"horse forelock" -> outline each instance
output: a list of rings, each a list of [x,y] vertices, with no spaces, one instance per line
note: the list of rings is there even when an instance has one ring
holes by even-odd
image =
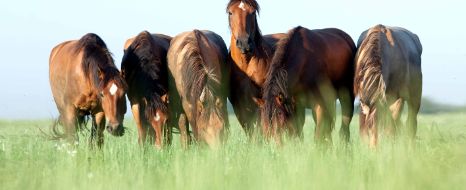
[[[258,15],[260,12],[260,7],[256,0],[230,0],[228,4],[227,5],[226,12],[228,12],[231,6],[235,5],[237,3],[242,3],[247,5],[254,9]]]

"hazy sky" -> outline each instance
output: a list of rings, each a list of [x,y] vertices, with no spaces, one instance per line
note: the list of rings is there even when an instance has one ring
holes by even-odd
[[[123,46],[126,39],[144,30],[154,33],[164,33],[172,36],[187,30],[198,29],[208,29],[220,34],[228,45],[230,40],[230,36],[225,8],[228,0],[179,0],[149,1],[133,0],[129,1],[107,0],[83,0],[75,1],[53,0],[2,0],[0,4],[0,90],[0,118],[50,118],[58,116],[51,93],[48,80],[48,61],[50,50],[60,42],[72,39],[77,39],[90,31],[102,37],[112,52],[117,66],[119,67],[123,51]],[[264,0],[258,1],[262,9],[259,18],[259,26],[264,34],[284,32],[298,25],[313,29],[329,27],[336,27],[348,32],[356,42],[360,33],[370,27],[380,23],[387,25],[404,27],[419,35],[423,47],[422,64],[424,78],[423,95],[444,102],[454,104],[466,104],[466,25],[464,25],[466,0],[425,1],[393,0],[388,1],[366,0],[325,0],[321,1],[299,0]]]

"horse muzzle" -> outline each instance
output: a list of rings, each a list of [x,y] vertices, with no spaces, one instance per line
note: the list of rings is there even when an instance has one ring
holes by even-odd
[[[236,45],[243,55],[244,54],[251,55],[254,51],[254,44],[251,38],[243,38],[245,39],[240,39],[236,40]]]
[[[119,124],[110,124],[106,126],[107,130],[111,135],[116,136],[123,136],[125,132],[125,130],[123,126],[124,125],[117,123]]]

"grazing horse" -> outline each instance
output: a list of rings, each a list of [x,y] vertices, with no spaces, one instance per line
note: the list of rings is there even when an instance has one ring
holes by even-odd
[[[217,147],[223,138],[224,131],[228,129],[228,117],[226,104],[227,96],[229,72],[226,64],[227,52],[226,46],[222,38],[218,35],[210,31],[205,31],[193,30],[195,31],[185,32],[178,35],[172,39],[168,53],[169,83],[170,101],[169,105],[170,115],[170,121],[177,122],[180,130],[182,143],[185,148],[189,140],[187,120],[191,126],[196,140],[204,142],[213,148]]]
[[[375,147],[377,143],[378,133],[376,128],[384,127],[387,133],[393,135],[401,124],[400,117],[405,100],[408,106],[408,116],[407,121],[408,133],[410,137],[415,138],[417,127],[417,115],[420,108],[422,92],[422,81],[421,62],[422,46],[417,35],[403,28],[397,27],[389,27],[381,25],[377,25],[361,33],[358,42],[358,51],[356,57],[356,70],[354,82],[354,90],[360,98],[361,111],[360,116],[360,129],[361,137],[369,141],[371,147]]]
[[[122,74],[128,86],[128,90],[127,94],[138,130],[138,140],[139,144],[143,144],[146,140],[147,132],[149,130],[149,135],[152,137],[157,148],[162,148],[163,137],[168,137],[166,123],[168,116],[168,94],[167,53],[170,43],[171,37],[159,34],[151,35],[148,31],[143,31],[135,37],[128,39],[125,45],[125,52],[121,64]]]
[[[261,89],[265,80],[265,76],[269,67],[274,51],[276,42],[286,34],[275,34],[263,36],[262,35],[257,22],[257,16],[260,10],[258,3],[254,0],[230,0],[227,6],[227,12],[229,15],[229,24],[231,32],[231,36],[230,49],[228,61],[231,68],[230,91],[229,98],[235,113],[242,127],[248,136],[251,138],[254,130],[254,125],[257,121],[258,111],[258,107],[253,100],[262,97]]]
[[[354,94],[352,93],[354,70],[354,57],[356,50],[354,42],[349,35],[342,31],[334,28],[315,30],[310,30],[299,26],[289,31],[288,36],[279,41],[264,85],[263,104],[261,108],[261,115],[265,133],[274,138],[277,142],[281,142],[281,134],[286,133],[293,135],[297,133],[304,124],[305,108],[311,108],[316,125],[315,132],[315,139],[319,142],[331,143],[331,134],[335,121],[336,99],[340,99],[342,110],[342,125],[340,131],[340,135],[344,141],[349,142],[349,126],[353,113]]]
[[[95,34],[90,33],[85,35],[79,40],[64,42],[54,47],[51,53],[49,63],[49,76],[52,93],[60,115],[58,120],[65,128],[65,137],[72,141],[77,140],[76,131],[85,124],[85,116],[92,115],[92,125],[90,142],[93,146],[97,134],[97,144],[100,148],[103,143],[103,132],[107,122],[107,131],[113,135],[121,137],[124,133],[123,121],[126,110],[126,103],[125,94],[127,86],[116,67],[110,54],[103,40]],[[57,132],[55,127],[54,131]]]

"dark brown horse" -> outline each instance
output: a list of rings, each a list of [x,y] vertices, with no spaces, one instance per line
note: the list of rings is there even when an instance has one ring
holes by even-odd
[[[349,141],[349,126],[353,113],[354,94],[352,92],[354,69],[353,61],[356,50],[354,43],[348,34],[338,29],[331,28],[329,29],[311,30],[301,27],[297,27],[289,31],[288,36],[279,41],[264,86],[264,98],[265,104],[262,108],[262,122],[266,129],[265,133],[272,136],[280,143],[282,133],[297,134],[304,124],[305,108],[311,108],[316,125],[315,134],[316,141],[331,143],[331,132],[334,126],[335,116],[336,99],[340,100],[342,108],[342,125],[340,131],[341,136],[345,141]]]
[[[127,87],[114,63],[110,53],[107,48],[103,40],[98,36],[94,34],[87,34],[79,40],[63,42],[55,47],[51,52],[49,66],[49,76],[52,93],[60,115],[59,122],[65,127],[65,135],[69,140],[73,140],[77,139],[76,132],[84,123],[86,115],[92,115],[91,144],[94,144],[97,135],[97,144],[100,148],[103,143],[103,132],[107,122],[107,131],[113,135],[121,137],[124,133],[123,121],[126,110],[126,103],[125,94]]]
[[[228,68],[226,64],[227,52],[226,46],[222,38],[218,35],[210,31],[203,31],[196,30],[182,33],[173,38],[168,53],[168,65],[170,72],[169,78],[170,94],[170,120],[178,123],[181,133],[182,141],[185,146],[188,140],[187,133],[186,119],[192,128],[196,140],[207,143],[210,147],[214,147],[218,146],[229,124],[226,104],[229,74]]]
[[[377,144],[378,133],[377,131],[379,127],[385,127],[385,131],[390,135],[394,135],[396,131],[401,125],[400,117],[405,100],[408,106],[408,114],[407,123],[408,133],[410,137],[415,138],[417,127],[417,115],[421,104],[422,88],[421,56],[422,52],[422,46],[417,35],[403,28],[395,27],[388,27],[381,25],[376,25],[362,33],[358,41],[358,51],[356,57],[356,69],[354,86],[354,90],[360,98],[361,111],[360,116],[360,132],[362,137],[369,141],[371,148]]]
[[[166,122],[168,118],[168,88],[167,61],[166,57],[170,43],[171,37],[159,34],[151,35],[148,31],[143,31],[134,38],[128,39],[125,45],[125,52],[121,64],[122,74],[128,85],[128,90],[127,94],[138,130],[138,143],[143,144],[146,140],[147,132],[149,129],[149,134],[155,141],[156,148],[162,148],[163,136],[168,137],[167,132]],[[165,131],[165,135],[161,134]]]
[[[235,113],[241,125],[249,137],[253,134],[254,126],[257,120],[258,107],[252,99],[262,98],[261,89],[265,80],[265,76],[271,62],[276,42],[286,34],[277,34],[262,36],[257,21],[257,16],[260,9],[258,3],[254,0],[230,0],[227,6],[227,12],[229,15],[229,24],[231,31],[230,51],[228,61],[231,68],[230,91],[229,99],[232,104]]]

